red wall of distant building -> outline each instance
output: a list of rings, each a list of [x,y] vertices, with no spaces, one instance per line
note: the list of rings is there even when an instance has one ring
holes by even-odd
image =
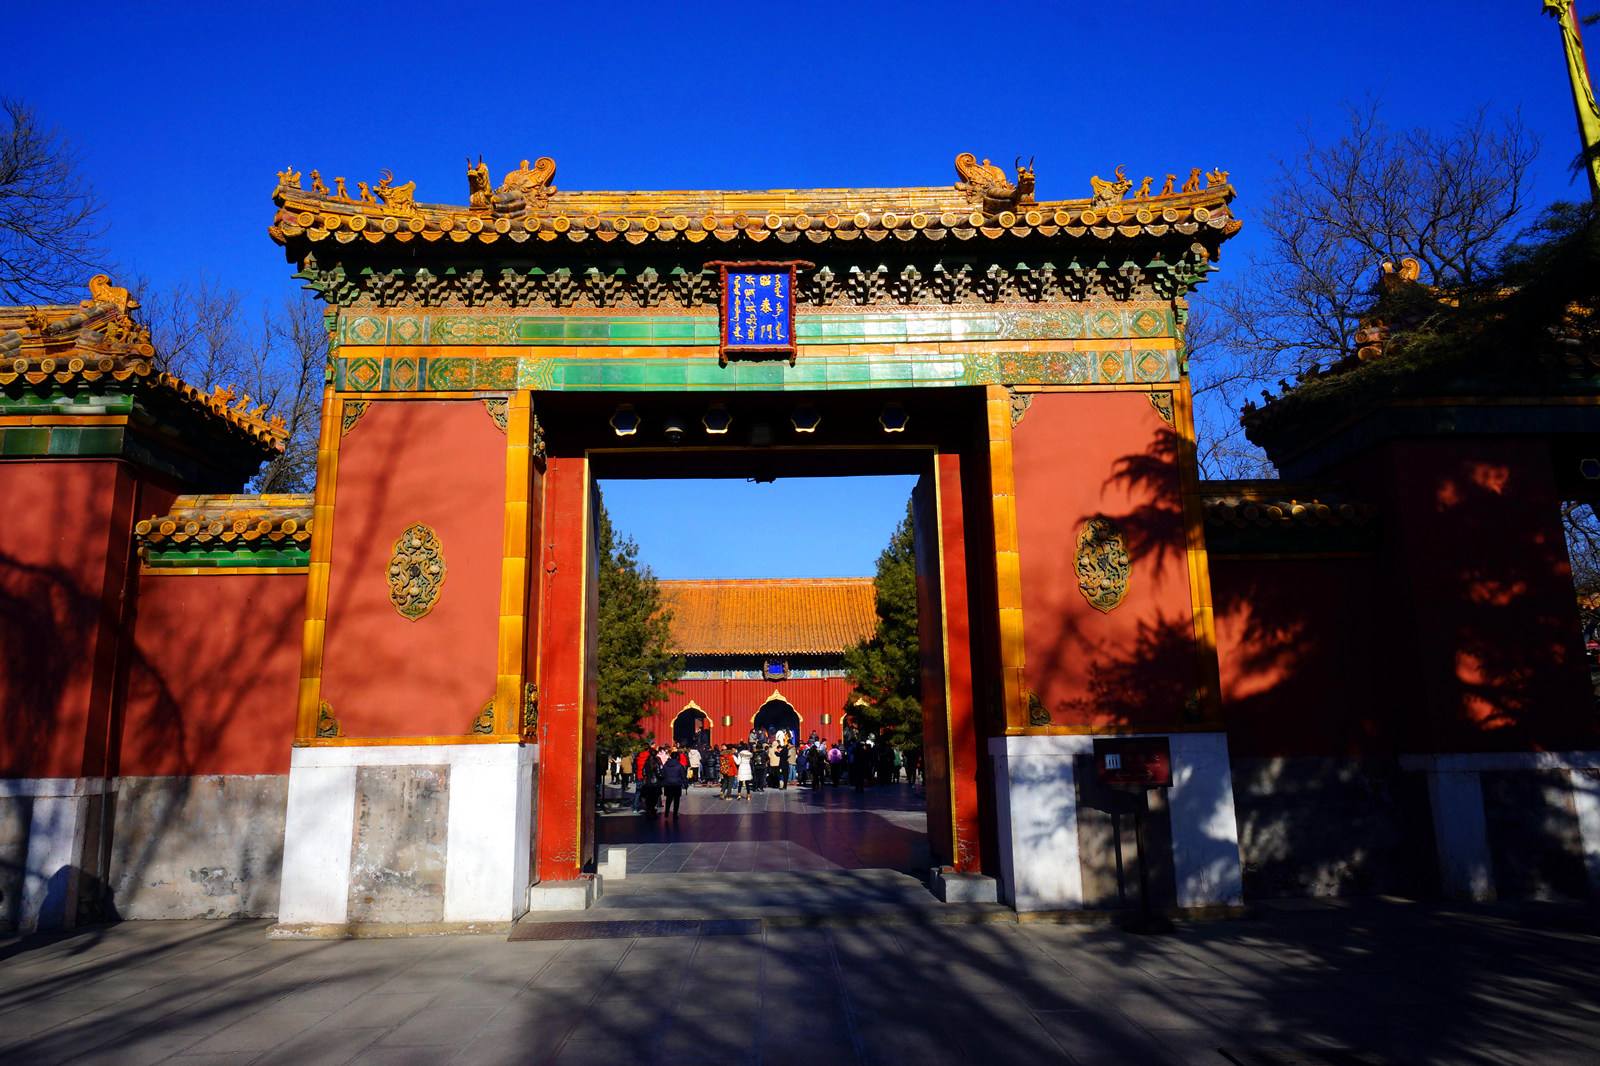
[[[642,721],[642,728],[663,743],[671,741],[673,719],[693,701],[711,720],[713,743],[720,744],[741,741],[747,738],[754,716],[775,692],[794,706],[801,719],[800,734],[804,739],[814,730],[826,739],[838,741],[842,735],[842,718],[853,687],[848,678],[799,678],[776,682],[765,679],[705,679],[679,680],[672,687],[680,691],[666,696],[659,709]],[[822,714],[831,716],[830,724],[822,723]],[[731,719],[731,724],[724,725],[724,717]]]
[[[1013,435],[1027,684],[1052,714],[1055,724],[1113,730],[1170,728],[1181,723],[1182,708],[1196,685],[1196,658],[1180,489],[1177,434],[1154,410],[1145,392],[1038,393]],[[1075,567],[1076,536],[1084,521],[1099,514],[1114,520],[1126,533],[1132,570],[1126,599],[1108,614],[1092,608],[1080,592]]]
[[[322,693],[346,737],[465,735],[484,704],[494,696],[504,517],[506,436],[493,422],[481,401],[475,400],[376,400],[340,443]],[[440,597],[430,613],[415,621],[402,617],[390,602],[387,573],[395,542],[406,528],[419,521],[432,527],[439,538],[447,570]]]
[[[140,574],[118,770],[121,775],[280,774],[288,772],[295,717],[307,578],[304,574],[162,575],[158,572]]]
[[[129,542],[138,489],[129,465],[115,460],[0,460],[0,500],[4,500],[5,520],[0,523],[0,707],[4,708],[4,729],[0,729],[0,775],[13,777],[78,776],[104,772],[104,753],[112,705],[122,594],[130,556]]]

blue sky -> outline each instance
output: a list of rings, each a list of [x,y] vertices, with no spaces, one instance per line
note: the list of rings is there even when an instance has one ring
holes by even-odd
[[[25,99],[68,136],[107,209],[111,253],[124,270],[164,287],[206,273],[263,301],[279,301],[297,285],[266,234],[275,172],[287,165],[371,181],[389,167],[425,201],[465,202],[465,157],[483,155],[496,177],[525,157],[553,155],[560,188],[745,188],[938,184],[954,180],[953,156],[967,150],[1002,161],[1034,156],[1041,199],[1088,195],[1088,177],[1124,163],[1132,176],[1219,167],[1230,171],[1246,228],[1223,255],[1224,270],[1252,246],[1251,202],[1304,135],[1335,136],[1349,104],[1379,99],[1391,124],[1445,126],[1483,105],[1518,112],[1542,142],[1537,200],[1581,197],[1568,168],[1578,146],[1556,29],[1535,1],[1142,3],[876,4],[846,4],[366,5],[25,3],[10,9],[0,93]],[[670,530],[632,529],[663,576],[775,574],[771,537],[789,542],[785,566],[797,574],[868,573],[903,504],[865,505],[859,487],[840,481],[799,486],[730,484],[685,510]],[[724,527],[750,531],[759,551],[703,551],[706,505]],[[636,482],[607,492],[614,512],[658,513],[623,497],[663,491]],[[773,506],[803,488],[806,508]],[[863,536],[839,536],[853,514]]]

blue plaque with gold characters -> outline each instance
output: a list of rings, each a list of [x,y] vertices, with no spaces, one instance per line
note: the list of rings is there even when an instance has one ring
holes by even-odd
[[[731,262],[714,264],[721,268],[721,315],[719,363],[725,367],[729,358],[787,356],[791,366],[795,365],[794,315],[793,310],[796,267],[810,265],[794,261],[780,262]]]

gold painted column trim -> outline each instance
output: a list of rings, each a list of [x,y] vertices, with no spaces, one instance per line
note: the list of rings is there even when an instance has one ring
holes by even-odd
[[[325,387],[322,407],[317,472],[313,501],[312,534],[308,567],[308,578],[295,735],[296,744],[315,738],[320,700],[330,577],[335,495],[343,401],[329,384]]]
[[[1174,391],[1175,426],[1179,437],[1178,457],[1193,626],[1197,659],[1196,678],[1199,716],[1203,724],[1221,725],[1220,677],[1214,615],[1204,523],[1204,508],[1200,490],[1192,390],[1190,378],[1185,373]]]
[[[526,639],[530,542],[530,496],[532,480],[531,428],[532,420],[532,393],[521,389],[510,397],[507,415],[507,440],[502,571],[499,605],[497,671],[494,706],[494,734],[512,740],[521,736],[521,709],[526,668]]]
[[[987,386],[985,398],[990,483],[994,538],[995,578],[1002,698],[1006,732],[1020,731],[1029,726],[1024,674],[1025,654],[1020,567],[1020,552],[1015,485],[1011,396],[1004,386]]]

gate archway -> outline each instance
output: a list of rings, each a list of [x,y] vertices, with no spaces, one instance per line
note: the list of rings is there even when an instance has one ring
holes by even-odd
[[[695,742],[696,736],[701,730],[710,730],[710,720],[703,710],[691,703],[684,708],[673,718],[671,730],[673,744],[682,747],[691,745]]]
[[[787,729],[792,740],[800,737],[801,718],[795,708],[785,699],[775,693],[757,710],[752,719],[752,727],[760,731],[774,735],[779,729]]]

